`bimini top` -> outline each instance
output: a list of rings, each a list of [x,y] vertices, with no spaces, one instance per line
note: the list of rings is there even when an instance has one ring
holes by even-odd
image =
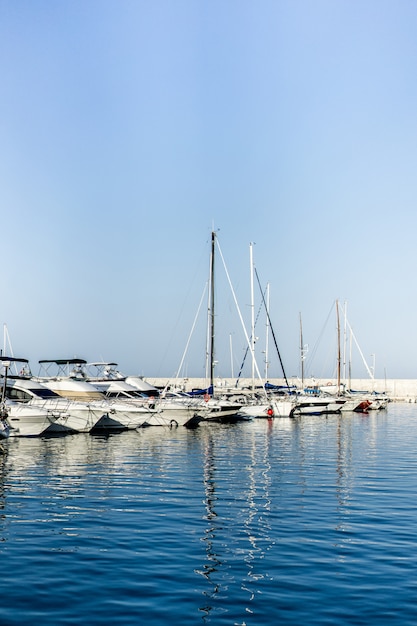
[[[47,359],[39,360],[40,365],[41,364],[46,363],[54,363],[58,365],[65,365],[70,364],[68,365],[77,364],[86,364],[87,362],[86,360],[78,358],[73,358],[71,359],[53,359],[51,360]]]
[[[0,361],[17,362],[25,363],[29,363],[28,359],[22,358],[12,357],[4,356],[0,356]]]

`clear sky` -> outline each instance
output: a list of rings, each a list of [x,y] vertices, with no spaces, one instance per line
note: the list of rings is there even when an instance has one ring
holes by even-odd
[[[0,186],[2,257],[0,322],[7,325],[14,354],[28,358],[36,374],[38,360],[73,357],[116,361],[124,373],[171,377],[180,365],[208,276],[211,229],[215,230],[240,310],[250,334],[251,313],[249,243],[262,286],[270,285],[270,317],[287,376],[300,374],[299,328],[302,315],[304,343],[309,345],[306,372],[322,377],[334,373],[336,333],[335,300],[347,305],[347,316],[363,354],[379,378],[416,378],[417,144],[417,3],[413,0],[73,0],[0,0]],[[219,376],[236,375],[244,353],[245,343],[222,263],[218,256],[216,278],[216,344]],[[182,372],[194,377],[205,375],[205,322],[196,324]],[[327,319],[331,358],[313,356]],[[260,369],[265,348],[265,317],[261,312],[256,330]],[[282,375],[273,342],[269,339],[270,377]],[[352,356],[352,376],[367,376],[360,357]],[[259,290],[256,283],[254,311],[259,309]]]

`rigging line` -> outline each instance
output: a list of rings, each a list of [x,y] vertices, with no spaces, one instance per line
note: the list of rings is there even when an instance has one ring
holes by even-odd
[[[346,318],[346,322],[349,329],[352,337],[357,347],[359,352],[367,371],[370,378],[374,380],[374,373],[372,373],[368,365],[361,349],[351,326],[348,320]]]
[[[176,378],[178,378],[184,362],[187,353],[191,338],[195,328],[197,320],[199,316],[200,311],[206,291],[207,287],[207,282],[204,287],[202,295],[199,304],[193,323],[188,339],[186,345],[178,370],[177,371]]]
[[[323,337],[324,333],[327,328],[327,326],[335,305],[333,302],[326,319],[318,337],[311,351],[310,355],[308,359],[308,374],[311,375],[311,370],[314,363],[314,359],[315,359],[317,354],[318,348]]]
[[[261,287],[259,277],[255,267],[255,273],[261,293],[267,316],[275,346],[277,351],[281,367],[286,384],[289,390],[290,387],[287,378],[282,360],[276,339],[273,327],[271,321],[269,313]]]
[[[216,240],[217,245],[223,264],[223,265],[233,297],[236,307],[242,326],[246,341],[248,346],[250,346],[250,342],[243,319],[231,281],[225,262],[218,240]],[[260,381],[265,392],[265,386],[263,381],[254,355],[252,349],[251,350],[254,361],[255,368]]]
[[[236,381],[235,386],[237,388],[239,380],[241,376],[243,369],[249,350],[249,346],[247,346],[244,355]],[[259,307],[255,322],[255,326],[258,321],[260,313],[262,309],[262,303]]]
[[[207,283],[206,283],[203,290],[195,317],[192,326],[180,363],[177,371],[173,378],[177,379],[180,377],[180,374],[189,346],[199,315],[203,301],[207,288]],[[165,385],[164,389],[162,391],[161,395],[164,395],[170,383],[169,379]]]

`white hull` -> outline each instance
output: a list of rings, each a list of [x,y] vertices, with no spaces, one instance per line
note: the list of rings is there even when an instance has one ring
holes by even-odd
[[[107,405],[107,412],[96,425],[97,428],[120,428],[130,430],[142,427],[146,424],[147,420],[151,419],[154,414],[158,413],[157,410],[129,402],[121,402],[103,401],[102,406]]]
[[[248,418],[265,418],[269,417],[268,411],[272,411],[271,403],[266,403],[264,404],[250,404],[243,406],[239,410],[238,414]],[[272,415],[269,416],[272,417]]]
[[[341,411],[344,404],[344,400],[339,398],[323,397],[318,396],[316,397],[303,397],[299,396],[296,401],[293,413],[295,415],[316,415],[334,413],[338,413]]]
[[[171,409],[163,409],[149,416],[143,426],[162,426],[175,427],[179,426],[184,427],[191,427],[196,426],[205,418],[192,410],[190,410],[178,408],[178,409],[173,408]]]
[[[205,421],[224,422],[234,421],[248,418],[239,415],[239,412],[242,407],[242,403],[236,403],[226,400],[218,400],[214,398],[210,398],[207,404],[206,410],[202,412]]]
[[[273,413],[272,417],[292,417],[295,405],[294,401],[288,400],[280,400],[276,399],[271,401],[272,409],[273,409]]]
[[[55,422],[53,416],[40,407],[25,405],[14,403],[7,403],[8,419],[10,426],[10,436],[39,436],[48,432],[55,432],[59,430],[59,426]]]
[[[294,402],[290,400],[272,399],[271,401],[261,404],[249,404],[243,407],[239,410],[239,414],[251,418],[263,418],[286,417],[291,417],[294,409]]]
[[[70,402],[67,411],[59,416],[56,421],[61,425],[69,430],[81,433],[88,433],[93,429],[102,417],[106,415],[104,408],[99,407],[95,408],[93,404],[85,404],[78,402]]]

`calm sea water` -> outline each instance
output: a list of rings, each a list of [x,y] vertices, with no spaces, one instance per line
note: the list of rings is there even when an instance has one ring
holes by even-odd
[[[260,625],[416,625],[417,615],[417,405],[392,404],[384,413],[254,421],[233,425],[202,425],[195,430],[152,428],[109,436],[78,435],[49,439],[15,439],[4,443],[5,454],[0,457],[0,587],[1,591],[0,624],[95,625],[171,624]]]

